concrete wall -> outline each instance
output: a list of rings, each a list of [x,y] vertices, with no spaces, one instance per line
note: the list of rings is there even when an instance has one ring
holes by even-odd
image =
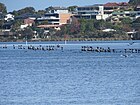
[[[59,13],[60,21],[60,25],[65,24],[69,23],[68,22],[69,19],[70,21],[70,17],[73,15],[69,13],[61,13],[60,15]]]

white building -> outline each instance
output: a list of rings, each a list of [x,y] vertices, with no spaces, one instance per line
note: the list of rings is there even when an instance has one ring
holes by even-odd
[[[105,29],[101,31],[105,32],[115,32],[117,30],[111,29]]]
[[[6,21],[9,21],[14,20],[14,15],[10,14],[6,14],[4,17],[5,22]]]
[[[97,5],[85,6],[81,7],[77,7],[77,14],[74,16],[77,18],[94,19],[100,20],[103,19],[105,20],[108,16],[109,15],[104,14],[104,6],[101,4],[95,4]]]
[[[27,25],[29,24],[24,24],[26,25],[21,25],[20,28],[23,29],[29,26]]]
[[[50,9],[49,13],[59,13],[57,14],[64,13],[68,13],[69,12],[67,8],[63,7],[51,7],[51,11]]]

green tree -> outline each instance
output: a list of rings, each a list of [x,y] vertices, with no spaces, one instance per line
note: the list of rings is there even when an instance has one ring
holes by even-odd
[[[76,34],[80,32],[80,24],[77,18],[73,17],[72,16],[72,21],[70,25],[70,33],[72,34]]]
[[[94,20],[93,19],[89,19],[88,21],[87,19],[86,26],[86,30],[84,31],[89,32],[90,32],[94,31],[95,27],[94,29]]]
[[[129,0],[129,4],[134,5],[139,5],[140,4],[140,0]]]
[[[0,12],[3,13],[7,13],[7,11],[6,6],[2,3],[0,3]]]
[[[18,36],[20,40],[21,39],[26,40],[32,39],[33,33],[32,29],[29,27],[25,28],[24,30],[20,30],[16,32],[21,36]]]
[[[44,10],[38,10],[37,13],[39,15],[43,15],[47,12]]]
[[[134,21],[133,21],[132,25],[134,29],[139,31],[140,33],[140,17],[138,18]]]
[[[80,33],[83,34],[85,33],[86,27],[86,19],[81,19],[79,20],[80,24]]]
[[[4,20],[0,20],[0,29],[2,29],[4,24]]]
[[[35,13],[35,9],[32,7],[26,7],[17,11],[13,11],[13,14],[16,16],[21,15],[26,13],[30,13],[34,14]]]
[[[94,23],[94,27],[99,30],[101,30],[105,28],[105,24],[106,25],[104,20],[96,20]]]
[[[70,12],[75,12],[77,7],[79,6],[69,6],[68,9]]]
[[[122,24],[132,24],[132,19],[128,18],[124,18],[121,20]]]
[[[132,20],[129,18],[125,18],[121,21],[122,25],[122,29],[125,31],[131,31],[132,29],[131,30],[132,24]]]
[[[21,25],[23,24],[23,20],[17,20],[15,21],[14,21],[11,31],[15,32],[15,31],[19,30]]]
[[[54,8],[51,6],[45,9],[47,13]]]

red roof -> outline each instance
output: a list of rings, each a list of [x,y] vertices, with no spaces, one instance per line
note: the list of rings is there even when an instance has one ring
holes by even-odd
[[[126,2],[119,2],[121,3],[111,2],[113,3],[110,2],[103,5],[106,7],[110,7],[121,6],[128,6],[128,3]]]
[[[123,2],[119,3],[119,6],[126,6],[130,5],[126,2]]]
[[[106,7],[110,7],[119,6],[119,4],[115,2],[114,3],[110,3],[110,2],[103,5]]]
[[[29,19],[24,19],[24,23],[26,24],[30,24],[34,23],[34,20],[32,19],[27,18]]]

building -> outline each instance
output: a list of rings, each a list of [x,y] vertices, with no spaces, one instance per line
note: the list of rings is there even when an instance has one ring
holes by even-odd
[[[14,20],[14,15],[10,14],[6,14],[4,17],[5,22],[6,21],[9,21]]]
[[[57,30],[60,30],[60,26],[64,24],[68,24],[68,20],[69,22],[71,15],[72,17],[72,14],[68,12],[68,9],[63,7],[51,7],[51,9],[47,12],[49,13],[47,13],[43,16],[41,18],[37,18],[37,21],[40,23],[44,21],[46,21],[45,24],[42,25],[42,24],[38,26],[38,27],[42,28],[40,27],[44,28],[46,27],[47,28],[53,28]]]
[[[28,18],[26,19],[24,19],[24,24],[28,24],[26,25],[31,26],[35,23],[34,20],[36,19]]]
[[[110,18],[111,22],[121,22],[121,20],[125,18],[129,18],[133,20],[134,20],[140,16],[140,11],[126,11],[118,12],[120,11],[116,12],[113,12],[111,17]]]
[[[15,34],[13,32],[7,31],[3,31],[5,32],[0,32],[0,37],[13,37]]]
[[[140,11],[140,5],[137,5],[135,9],[137,10],[135,11]]]
[[[67,8],[63,7],[50,7],[50,10],[49,8],[48,13],[58,13],[56,14],[64,13],[68,13],[69,12]]]
[[[74,16],[77,18],[92,19],[102,20],[101,19],[105,20],[111,16],[113,15],[111,14],[115,11],[122,10],[127,10],[129,7],[128,3],[124,2],[120,2],[122,3],[111,3],[101,4],[97,4],[89,6],[77,7],[77,14]]]
[[[129,4],[125,2],[117,3],[116,2],[110,3],[110,2],[103,5],[104,7],[104,14],[111,14],[115,11],[122,10],[128,10],[130,8]]]
[[[77,18],[91,19],[95,19],[99,20],[104,19],[104,8],[102,4],[97,4],[95,5],[87,6],[77,7],[77,14],[73,16],[75,16]]]

